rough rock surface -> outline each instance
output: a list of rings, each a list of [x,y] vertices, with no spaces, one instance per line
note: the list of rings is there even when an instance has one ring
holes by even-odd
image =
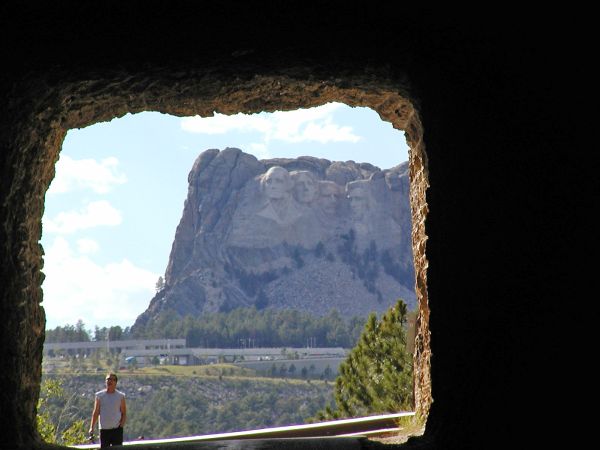
[[[221,151],[213,149],[203,152],[197,159],[188,177],[189,187],[182,218],[177,229],[165,278],[165,288],[153,298],[149,307],[136,321],[136,326],[143,325],[168,309],[183,315],[227,310],[240,306],[291,308],[323,315],[335,308],[346,316],[365,315],[372,311],[383,312],[400,297],[412,307],[416,305],[409,197],[408,162],[384,171],[368,163],[336,162],[306,156],[295,159],[273,159],[260,161],[238,149],[228,148]]]
[[[534,10],[501,8],[477,20],[453,3],[451,12],[440,5],[416,15],[405,2],[367,2],[323,8],[315,2],[145,2],[143,9],[138,2],[29,2],[5,0],[0,7],[2,70],[0,77],[0,287],[0,349],[1,373],[0,416],[3,420],[0,448],[40,448],[35,426],[45,322],[42,298],[43,250],[39,244],[45,196],[66,131],[149,109],[178,116],[247,113],[304,108],[337,101],[353,106],[368,106],[406,135],[410,148],[410,184],[416,288],[420,311],[414,353],[416,410],[427,422],[424,435],[403,448],[557,448],[557,434],[547,430],[556,420],[556,355],[566,355],[560,345],[581,346],[579,333],[557,340],[557,324],[565,323],[565,299],[573,298],[579,314],[585,316],[590,298],[572,294],[585,280],[578,269],[588,265],[589,255],[574,255],[590,233],[577,233],[582,175],[573,165],[590,159],[593,147],[577,147],[577,133],[587,116],[579,108],[585,71],[572,70],[586,61],[590,30],[578,8]],[[299,448],[292,439],[277,442],[249,443],[243,448]],[[180,444],[200,447],[241,448],[235,441],[229,446],[220,443]],[[579,359],[571,358],[575,379],[578,375]],[[331,440],[311,440],[324,449]],[[585,424],[570,436],[587,434]],[[559,182],[572,174],[574,183]],[[562,448],[578,447],[569,441]],[[590,394],[576,391],[577,398]]]

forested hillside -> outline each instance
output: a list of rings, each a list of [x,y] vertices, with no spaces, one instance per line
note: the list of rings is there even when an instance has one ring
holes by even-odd
[[[207,434],[303,423],[327,404],[332,403],[332,382],[260,378],[221,375],[209,376],[205,375],[189,376],[121,374],[117,388],[127,394],[128,417],[125,429],[125,440],[134,440],[141,436],[147,439]],[[94,393],[103,388],[104,374],[92,375],[60,375],[65,394],[63,398],[54,400],[47,406],[56,424],[63,415],[64,426],[68,425],[66,418],[70,414],[69,422],[78,419],[84,419],[87,428],[93,405]],[[46,375],[46,379],[54,376]]]
[[[299,374],[290,368],[278,371],[276,363],[268,376],[260,379],[253,370],[232,365],[210,364],[199,366],[158,366],[139,369],[132,366],[120,374],[118,389],[126,393],[128,406],[128,421],[125,431],[125,440],[134,440],[143,435],[145,439],[209,434],[305,423],[311,421],[411,410],[413,406],[413,379],[411,355],[406,351],[408,306],[401,299],[378,320],[374,313],[370,315],[356,345],[340,368],[340,374],[333,383],[321,375],[318,380],[307,371]],[[103,388],[104,372],[111,366],[98,367],[100,360],[73,357],[73,361],[81,359],[80,364],[63,365],[44,375],[45,380],[58,380],[62,385],[64,395],[44,402],[40,412],[46,415],[50,423],[59,424],[56,435],[79,419],[89,420],[95,392]],[[297,325],[286,330],[300,330],[303,316],[296,312],[291,313],[282,323]],[[238,311],[239,316],[217,313],[216,317],[227,318],[227,324],[242,323],[246,314]],[[254,311],[255,331],[261,327],[259,318],[264,318],[266,311]],[[244,326],[232,328],[233,335]],[[192,329],[195,323],[189,319]]]
[[[269,309],[259,310],[254,307],[245,307],[226,312],[207,313],[198,317],[186,316],[183,320],[175,313],[164,313],[158,318],[138,327],[132,332],[129,327],[122,329],[118,326],[100,328],[96,327],[94,331],[87,330],[84,323],[80,321],[74,325],[64,325],[46,331],[46,342],[106,341],[110,341],[134,339],[185,338],[187,347],[238,348],[241,340],[246,346],[263,347],[303,347],[309,345],[313,347],[337,347],[350,348],[355,345],[366,321],[366,317],[343,318],[335,309],[323,318],[296,310],[287,309],[281,310]]]
[[[257,347],[303,347],[308,345],[322,347],[337,347],[350,348],[355,345],[366,321],[366,317],[343,318],[335,309],[322,318],[309,313],[291,309],[281,310],[271,309],[259,310],[253,307],[245,307],[226,312],[207,313],[198,317],[186,316],[183,320],[175,313],[163,313],[155,320],[151,320],[144,326],[138,326],[131,335],[135,338],[185,338],[188,347],[236,348],[240,346],[240,340],[248,341],[249,345]]]

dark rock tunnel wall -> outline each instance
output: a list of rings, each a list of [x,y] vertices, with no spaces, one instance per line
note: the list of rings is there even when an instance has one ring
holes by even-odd
[[[548,169],[557,162],[555,152],[566,143],[553,124],[551,100],[552,79],[541,77],[543,57],[526,26],[519,27],[518,40],[503,27],[407,15],[404,10],[371,2],[350,6],[332,2],[327,9],[293,3],[237,2],[163,4],[104,2],[59,3],[43,8],[28,2],[5,2],[0,15],[3,35],[1,89],[3,115],[0,127],[0,272],[1,362],[0,415],[3,421],[0,444],[6,447],[27,447],[36,443],[35,405],[39,389],[44,322],[41,287],[42,251],[39,245],[44,195],[54,173],[54,165],[67,130],[143,110],[155,110],[179,115],[248,112],[310,106],[336,100],[376,108],[382,117],[406,130],[411,149],[411,173],[415,248],[421,256],[417,286],[421,292],[422,318],[417,384],[418,408],[429,414],[425,434],[407,445],[424,448],[484,448],[531,439],[527,412],[512,410],[526,398],[527,404],[548,405],[536,374],[545,358],[538,349],[552,295],[542,291],[548,275],[535,261],[547,259],[538,245],[551,230],[542,218],[542,184],[551,181]]]

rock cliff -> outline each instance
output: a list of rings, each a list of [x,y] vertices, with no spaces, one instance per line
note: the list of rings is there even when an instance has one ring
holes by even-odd
[[[163,312],[171,310],[181,315],[198,315],[208,311],[224,311],[240,306],[292,308],[323,315],[335,308],[346,316],[365,315],[372,311],[384,311],[400,296],[413,307],[415,300],[407,162],[383,171],[369,163],[335,162],[306,156],[297,158],[260,160],[235,148],[213,149],[203,152],[196,160],[188,178],[189,186],[182,218],[177,228],[165,277],[165,287],[155,295],[146,311],[138,317],[135,326],[143,325]]]

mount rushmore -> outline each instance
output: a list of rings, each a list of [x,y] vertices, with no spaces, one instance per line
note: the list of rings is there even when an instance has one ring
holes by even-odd
[[[391,169],[382,170],[368,163],[336,162],[306,156],[293,159],[280,158],[260,160],[235,148],[221,150],[211,149],[200,154],[188,177],[189,186],[182,217],[176,231],[162,289],[157,292],[146,311],[138,317],[134,326],[142,326],[169,310],[181,315],[200,315],[206,312],[225,311],[242,306],[255,306],[259,308],[293,308],[323,316],[335,308],[346,317],[384,311],[400,297],[412,308],[415,303],[408,171],[408,163],[403,163]]]

